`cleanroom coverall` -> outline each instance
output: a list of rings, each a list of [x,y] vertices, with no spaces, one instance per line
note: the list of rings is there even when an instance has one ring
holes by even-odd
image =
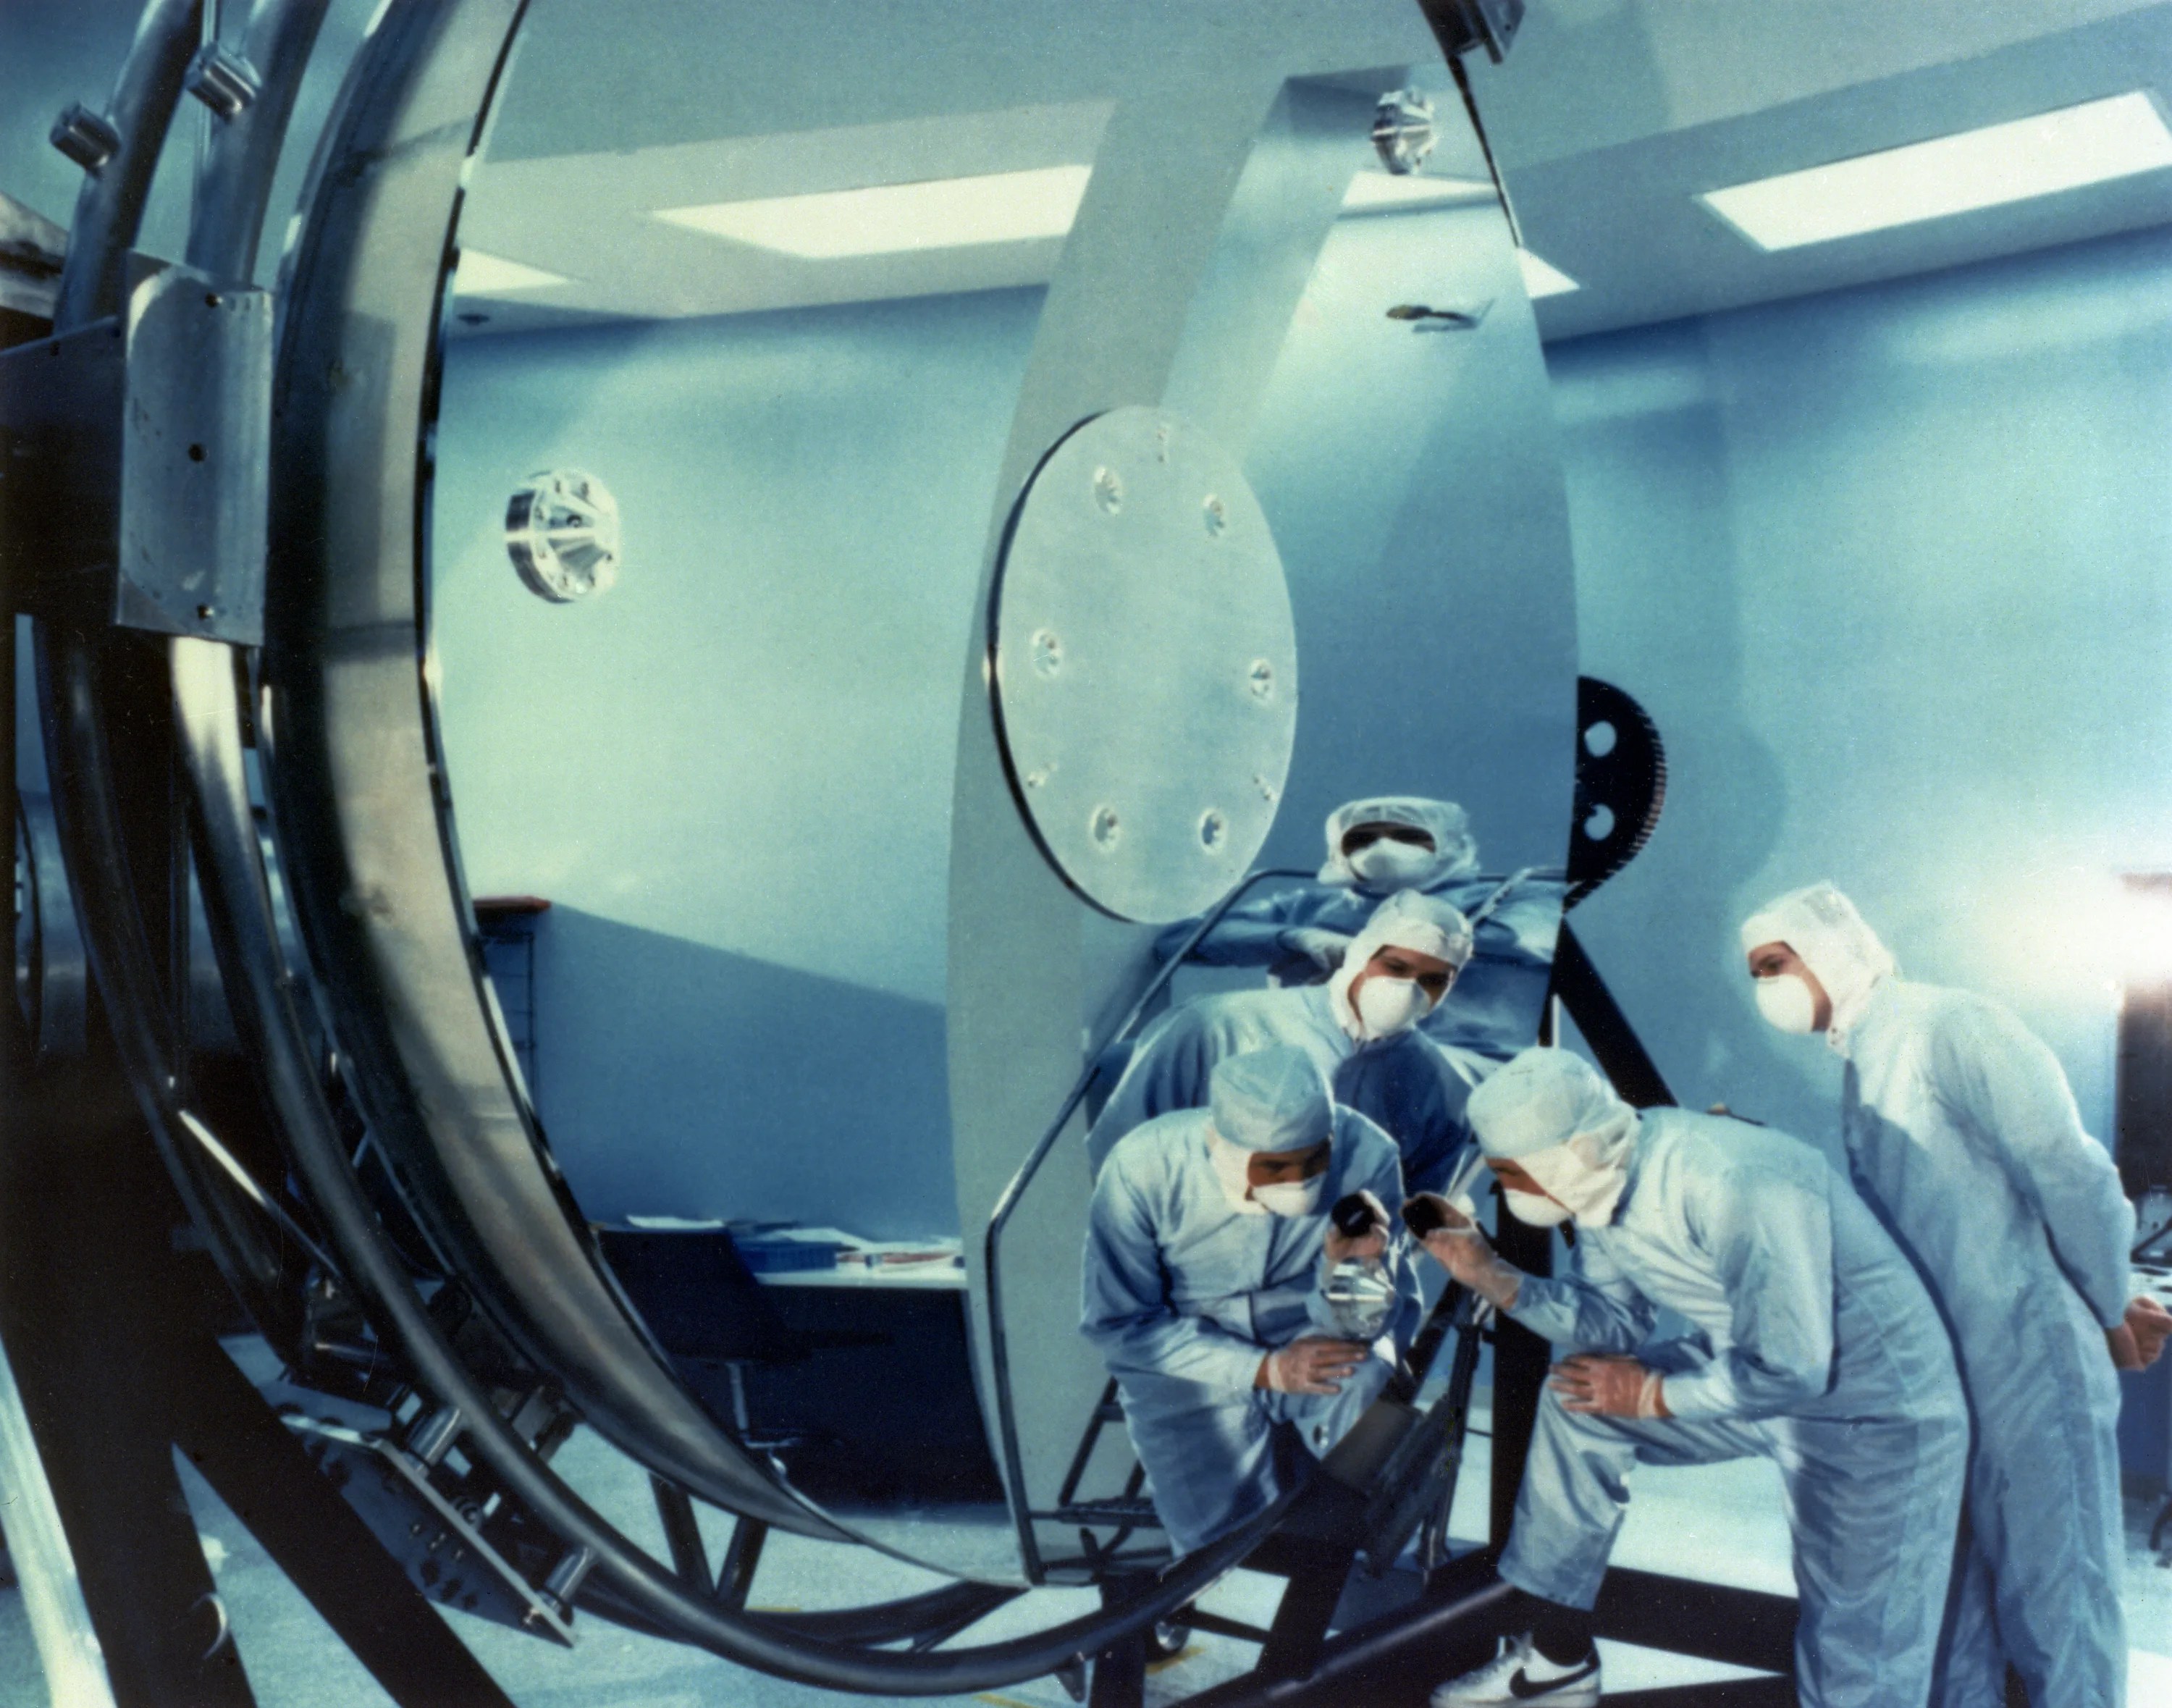
[[[2126,1648],[2119,1598],[2122,1543],[2116,1426],[2121,1391],[2102,1331],[2124,1320],[2134,1221],[2111,1158],[2085,1131],[2056,1058],[2006,1009],[1972,994],[1888,978],[1881,982],[1846,1039],[1842,1136],[1859,1189],[1924,1276],[1952,1334],[1975,1428],[1964,1542],[1937,1700],[1953,1705],[1998,1704],[2009,1660],[2024,1680],[2033,1708],[2121,1708]]]
[[[1411,1191],[1438,1190],[1468,1139],[1462,1111],[1476,1075],[1415,1030],[1366,1044],[1352,1040],[1336,1019],[1326,986],[1292,989],[1228,992],[1196,998],[1160,1017],[1132,1049],[1122,1077],[1096,1119],[1089,1138],[1089,1156],[1097,1167],[1122,1136],[1158,1114],[1207,1104],[1212,1071],[1218,1061],[1276,1044],[1294,1045],[1313,1058],[1329,1081],[1336,1103],[1366,1115],[1390,1136],[1400,1149],[1405,1186]]]
[[[1809,1147],[1750,1124],[1673,1109],[1643,1110],[1625,1188],[1608,1227],[1578,1226],[1573,1273],[1557,1279],[1524,1278],[1512,1317],[1563,1350],[1637,1354],[1668,1373],[1663,1397],[1674,1417],[1646,1421],[1568,1412],[1551,1388],[1543,1397],[1503,1576],[1528,1592],[1571,1607],[1592,1607],[1629,1496],[1625,1477],[1634,1462],[1689,1464],[1760,1454],[1778,1462],[1786,1489],[1801,1611],[1797,1638],[1798,1694],[1810,1708],[1873,1704],[1916,1708],[1929,1691],[1967,1448],[1966,1415],[1946,1336],[1920,1280],[1872,1216]],[[1689,1319],[1696,1340],[1647,1346],[1659,1307]]]
[[[1559,878],[1533,877],[1522,879],[1475,928],[1476,948],[1449,993],[1419,1026],[1434,1041],[1503,1061],[1534,1043],[1550,979],[1565,886]],[[1314,881],[1237,904],[1194,949],[1191,959],[1206,965],[1262,966],[1285,983],[1309,985],[1321,975],[1307,957],[1289,954],[1278,940],[1282,931],[1303,926],[1355,937],[1384,897],[1355,887]],[[1422,887],[1425,892],[1474,916],[1505,881],[1493,877],[1463,876]],[[1157,953],[1164,957],[1175,952],[1194,925],[1188,921],[1166,929],[1157,941]]]

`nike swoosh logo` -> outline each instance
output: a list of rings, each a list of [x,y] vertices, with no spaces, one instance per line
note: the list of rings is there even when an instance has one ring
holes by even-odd
[[[1595,1658],[1577,1670],[1556,1678],[1541,1682],[1530,1680],[1520,1667],[1510,1678],[1509,1685],[1510,1694],[1519,1700],[1539,1697],[1576,1683],[1597,1672],[1599,1664]]]

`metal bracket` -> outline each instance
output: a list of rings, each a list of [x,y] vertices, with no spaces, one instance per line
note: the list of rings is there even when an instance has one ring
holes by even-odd
[[[379,1435],[296,1412],[283,1420],[302,1440],[312,1460],[326,1474],[425,1596],[444,1604],[573,1646],[575,1641],[569,1595],[561,1601],[554,1583],[538,1592],[487,1532],[485,1516],[454,1492],[439,1487],[434,1468]]]
[[[1496,64],[1503,62],[1520,27],[1525,8],[1525,0],[1419,0],[1446,56],[1452,60],[1481,47]]]
[[[272,305],[267,292],[227,287],[191,269],[169,266],[137,285],[126,315],[0,352],[0,568],[32,613],[247,645],[261,644],[266,539]]]

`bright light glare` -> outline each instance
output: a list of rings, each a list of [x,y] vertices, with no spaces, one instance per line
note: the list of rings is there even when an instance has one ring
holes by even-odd
[[[827,260],[1062,237],[1073,223],[1090,175],[1089,166],[1073,165],[658,210],[655,217],[675,224],[805,259]]]
[[[2109,964],[2109,975],[2123,985],[2155,984],[2172,980],[2172,898],[2161,889],[2142,889],[2123,886],[2120,894],[2104,906],[2095,921],[2098,952]]]
[[[1519,249],[1515,252],[1526,295],[1531,301],[1579,290],[1579,283],[1540,257],[1525,250]]]
[[[1976,933],[1986,946],[1996,948],[1998,977],[2077,996],[2091,988],[2153,985],[2172,981],[2172,889],[2132,884],[2099,867],[2038,868],[2010,894],[1993,894],[1980,905],[1982,918],[1997,920],[1995,930],[1985,926]],[[2054,890],[2060,898],[2056,906],[2045,906],[2041,896]]]
[[[2148,94],[2136,92],[1704,193],[1697,198],[1758,247],[1767,251],[1784,250],[2027,199],[2172,165],[2172,137]]]
[[[462,249],[454,280],[455,294],[467,296],[491,296],[564,284],[569,280],[560,275],[481,251]]]
[[[1352,211],[1394,207],[1411,207],[1495,199],[1493,185],[1480,180],[1411,175],[1400,176],[1368,169],[1355,174],[1342,201],[1343,209]]]

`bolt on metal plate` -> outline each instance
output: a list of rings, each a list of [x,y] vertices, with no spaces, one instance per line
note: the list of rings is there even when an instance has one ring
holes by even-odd
[[[206,42],[192,59],[185,77],[185,89],[221,119],[230,121],[238,116],[261,93],[261,79],[255,67],[244,56],[237,55],[217,41]]]
[[[117,583],[113,616],[122,626],[249,645],[261,643],[267,529],[272,303],[267,292],[227,286],[187,268],[170,267],[139,286],[132,300],[127,336],[127,393],[122,432]]]

